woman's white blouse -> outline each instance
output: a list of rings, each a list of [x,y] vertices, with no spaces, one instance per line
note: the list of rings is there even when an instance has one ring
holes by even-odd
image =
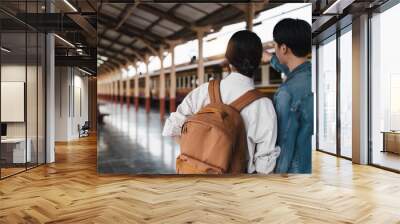
[[[272,103],[270,99],[265,97],[255,101],[246,107],[240,112],[244,122],[247,134],[248,152],[248,173],[258,172],[266,174],[272,172],[275,166],[276,160],[280,152],[280,148],[276,147],[277,129],[277,120],[275,111]],[[198,112],[201,108],[210,103],[208,92],[208,83],[204,83],[192,91],[186,96],[181,104],[177,108],[176,112],[172,113],[165,123],[163,131],[163,136],[180,136],[181,132],[181,128],[186,119],[190,116]],[[222,100],[225,104],[229,104],[248,91],[254,89],[254,84],[253,80],[239,73],[232,73],[221,81],[220,88],[221,96]]]

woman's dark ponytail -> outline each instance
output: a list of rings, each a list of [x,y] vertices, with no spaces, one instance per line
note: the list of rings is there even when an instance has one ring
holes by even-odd
[[[252,77],[254,72],[255,68],[250,62],[247,58],[244,58],[242,64],[239,66],[238,71],[244,75],[249,76],[247,77]]]

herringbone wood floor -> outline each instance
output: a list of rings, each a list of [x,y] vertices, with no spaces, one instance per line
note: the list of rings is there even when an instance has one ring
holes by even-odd
[[[367,166],[352,165],[349,161],[316,152],[313,156],[314,171],[312,175],[295,175],[287,177],[275,176],[251,176],[212,178],[191,177],[187,178],[167,177],[98,176],[96,172],[96,139],[92,137],[67,144],[58,144],[56,151],[57,163],[40,167],[10,178],[0,181],[0,223],[158,223],[375,223],[400,223],[400,175]]]

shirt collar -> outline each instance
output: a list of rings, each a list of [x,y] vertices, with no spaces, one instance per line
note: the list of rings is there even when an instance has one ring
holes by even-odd
[[[251,86],[254,86],[254,81],[253,79],[241,74],[237,72],[232,72],[226,77],[224,78],[227,80],[232,80],[239,81],[243,83],[247,84]]]
[[[297,67],[287,74],[287,78],[285,82],[286,82],[290,79],[294,77],[296,73],[297,74],[300,73],[305,70],[309,70],[309,68],[311,65],[310,61],[307,61],[303,63],[297,66]]]

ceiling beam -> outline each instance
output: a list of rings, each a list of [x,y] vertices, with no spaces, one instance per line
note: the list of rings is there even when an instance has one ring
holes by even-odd
[[[254,6],[254,11],[256,12],[261,10],[265,8],[266,4],[268,4],[268,0],[259,0],[261,1],[251,3],[251,2],[243,4],[232,4],[232,6],[233,6],[240,10],[244,13],[246,13],[248,10],[248,4],[253,4]]]
[[[215,21],[215,20],[220,18],[225,14],[227,10],[233,10],[238,11],[242,13],[240,10],[232,6],[232,4],[229,4],[225,6],[218,9],[212,13],[208,15],[197,21],[196,21],[195,25],[198,26],[212,25],[214,24],[210,24],[209,25],[210,21]]]
[[[99,43],[98,48],[101,49],[103,51],[107,51],[112,53],[116,55],[119,54],[127,58],[128,61],[130,61],[130,58],[134,57],[134,55],[129,55],[125,53],[122,51],[118,51],[111,49],[107,46],[100,44]]]
[[[120,52],[110,49],[104,49],[103,46],[105,45],[100,45],[99,43],[99,50],[102,52],[110,52],[116,54],[120,54],[128,58],[126,61],[129,62],[134,61],[136,59],[140,59],[138,60],[144,61],[144,56],[140,54],[135,50],[132,47],[131,49],[133,53],[133,55],[128,55],[122,52]],[[132,60],[130,59],[131,57],[132,59]]]
[[[128,24],[124,24],[124,29],[115,30],[114,27],[118,24],[118,20],[111,17],[112,16],[106,15],[101,13],[97,19],[101,22],[99,23],[104,23],[106,24],[102,24],[109,29],[114,29],[115,31],[123,33],[128,35],[129,36],[137,36],[147,40],[153,44],[154,45],[156,45],[164,42],[163,40],[164,38],[155,34],[150,32],[144,33],[144,30],[138,28],[134,26]]]
[[[118,43],[120,38],[121,38],[123,34],[121,33],[120,32],[119,36],[114,39],[114,41],[109,41],[112,43],[107,47],[111,48],[115,45],[114,44]]]
[[[135,51],[133,51],[133,52],[137,58],[143,62],[145,61],[145,58],[137,52]]]
[[[105,54],[108,54],[104,56],[110,57],[109,58],[117,55],[118,54],[123,55],[121,56],[127,57],[127,59],[125,63],[126,65],[126,62],[131,62],[135,60],[136,59],[140,59],[138,60],[144,61],[144,56],[140,54],[135,50],[131,48],[133,55],[127,55],[126,53],[122,52],[118,52],[118,51],[107,48],[108,47],[100,44],[99,43],[99,48],[100,52],[106,52]],[[108,53],[107,52],[110,52],[114,54],[115,55],[112,55]],[[99,53],[101,54],[103,53]]]
[[[166,13],[165,12],[161,10],[146,4],[141,4],[137,6],[139,7],[138,8],[152,14],[157,16],[168,20],[174,23],[184,27],[190,27],[192,24],[184,20],[177,17],[172,14]]]
[[[103,55],[109,58],[108,59],[107,61],[113,62],[118,65],[125,65],[126,63],[126,61],[120,59],[114,56],[116,55],[109,53],[109,51],[106,51],[99,48],[98,50],[100,55]]]
[[[140,40],[141,40],[144,45],[155,55],[159,54],[158,53],[158,52],[152,45],[151,47],[151,43],[146,40],[141,38],[136,38]]]
[[[99,66],[100,70],[101,68],[105,69],[109,71],[113,69],[113,67],[106,62],[105,62]]]
[[[133,11],[137,6],[138,2],[134,1],[136,2],[133,4],[127,4],[124,9],[119,16],[119,21],[116,27],[114,28],[117,30],[122,26],[129,17]]]
[[[67,16],[82,28],[91,38],[95,38],[97,33],[96,29],[88,22],[86,18],[79,14],[68,14]]]
[[[116,41],[112,39],[105,36],[99,36],[99,40],[102,39],[104,39],[111,42],[115,41],[116,43],[117,44],[118,44],[127,48],[129,48],[133,51],[144,51],[140,49],[138,49],[133,47],[133,45],[127,45],[119,41]]]
[[[97,72],[99,77],[103,75],[103,74],[110,73],[111,71],[110,67],[105,66],[105,64],[101,64],[103,65],[99,65],[97,68]]]
[[[101,67],[98,67],[99,75],[101,72],[102,74],[101,69],[106,70],[106,72],[110,73],[116,69],[118,67],[113,67],[115,66],[109,63],[105,62],[104,63],[99,66]]]
[[[142,42],[146,47],[149,51],[155,55],[158,55],[158,51],[153,46],[154,44],[150,42],[146,39],[139,37],[138,36],[134,38],[142,41]],[[127,46],[129,45],[124,44],[119,41],[114,40],[105,36],[99,36],[99,39],[103,39],[107,40],[111,42],[117,42],[117,44],[119,44],[125,47],[129,48],[133,51],[135,52],[139,51],[143,51],[142,50],[136,49],[132,46]],[[140,55],[141,58],[143,59],[143,57],[144,56]],[[126,31],[122,31],[120,32],[124,32]],[[130,36],[127,34],[126,34],[126,35]],[[109,48],[105,49],[108,50],[108,49]],[[136,53],[135,55],[137,56]],[[119,32],[118,30],[117,32]],[[100,41],[99,42],[100,44]]]
[[[92,8],[95,13],[96,11],[96,7],[88,0],[86,0],[87,4]],[[97,4],[96,2],[95,4]]]

